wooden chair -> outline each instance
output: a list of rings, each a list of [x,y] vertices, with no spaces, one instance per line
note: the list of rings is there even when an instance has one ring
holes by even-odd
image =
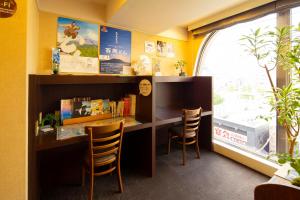
[[[88,135],[89,141],[89,148],[85,160],[83,167],[83,181],[82,185],[84,185],[86,170],[87,168],[90,177],[89,200],[93,199],[94,176],[100,176],[111,173],[115,170],[117,171],[119,190],[122,194],[123,189],[120,166],[121,151],[122,145],[122,140],[124,128],[124,121],[120,121],[109,125],[85,127],[85,130]]]
[[[198,141],[198,135],[201,117],[202,108],[201,107],[193,110],[183,109],[183,125],[179,126],[176,126],[169,129],[168,154],[170,153],[171,147],[171,140],[177,138],[179,139],[178,143],[182,144],[183,164],[184,166],[186,158],[185,156],[186,150],[186,145],[190,145],[194,144],[195,145],[195,149],[197,156],[197,158],[200,158],[200,153]]]

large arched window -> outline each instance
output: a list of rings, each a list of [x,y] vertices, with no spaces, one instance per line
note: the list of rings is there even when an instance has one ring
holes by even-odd
[[[265,71],[257,65],[255,58],[247,53],[241,43],[240,38],[244,35],[249,34],[250,30],[254,30],[258,28],[275,27],[277,22],[276,18],[276,14],[271,14],[264,17],[249,22],[238,24],[222,30],[212,33],[207,39],[206,43],[201,50],[201,55],[199,62],[197,75],[206,76],[212,76],[214,84],[213,91],[214,89],[214,139],[220,142],[226,143],[242,149],[265,157],[271,152],[276,152],[276,123],[275,112],[271,112],[267,97],[271,88]],[[276,80],[276,72],[274,69],[272,73],[272,78]],[[264,119],[273,117],[267,121]]]
[[[299,26],[300,24],[300,7],[296,7],[296,8],[291,9],[290,16],[291,14],[290,20],[291,18],[291,25],[295,27]],[[298,150],[300,153],[300,144],[299,146],[300,140],[300,134],[298,137],[298,143],[295,145],[298,145]],[[291,37],[295,38],[296,37],[300,37],[299,33],[297,34],[296,35],[293,31]],[[291,73],[291,79],[294,79],[296,75],[295,73]],[[298,83],[298,87],[300,88],[300,86]]]

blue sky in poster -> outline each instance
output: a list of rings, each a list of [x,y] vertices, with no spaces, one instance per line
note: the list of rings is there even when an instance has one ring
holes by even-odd
[[[95,45],[98,45],[98,26],[97,24],[93,24],[77,20],[66,18],[59,17],[58,20],[58,43],[61,36],[62,37],[64,33],[65,27],[63,26],[71,24],[73,22],[75,22],[77,26],[81,27],[80,28],[78,31],[78,35],[86,39],[92,40],[89,42]]]
[[[119,59],[123,61],[123,62],[130,63],[131,59],[131,33],[130,31],[122,30],[110,27],[102,26],[100,28],[101,33],[100,34],[100,54],[102,58],[108,58],[108,60],[113,59]],[[101,59],[104,60],[106,59]]]

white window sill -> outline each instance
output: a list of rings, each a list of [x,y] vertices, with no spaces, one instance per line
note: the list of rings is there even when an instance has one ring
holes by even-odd
[[[214,151],[240,163],[249,167],[261,173],[271,177],[273,176],[280,166],[270,161],[260,157],[247,152],[241,150],[232,146],[219,141],[213,140],[213,151]]]

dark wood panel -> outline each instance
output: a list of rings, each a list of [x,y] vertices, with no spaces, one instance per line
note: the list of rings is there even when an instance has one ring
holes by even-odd
[[[29,80],[29,95],[28,116],[28,198],[29,200],[34,199],[38,199],[39,195],[38,185],[39,185],[38,171],[37,160],[37,155],[35,152],[35,121],[37,120],[38,112],[37,102],[38,98],[38,88],[36,79],[30,75]]]
[[[29,76],[33,76],[38,80],[38,84],[43,85],[54,85],[69,84],[67,85],[74,84],[81,84],[85,85],[92,84],[104,84],[109,83],[107,84],[124,83],[136,83],[137,79],[133,76],[113,76],[109,75],[105,76],[101,75],[31,75]]]
[[[201,118],[199,133],[199,144],[201,148],[203,148],[207,149],[211,151],[213,150],[212,145],[212,120],[213,116],[212,115],[208,115],[206,116]]]
[[[257,200],[263,200],[267,199],[278,200],[296,200],[300,199],[300,187],[295,186],[290,183],[289,181],[275,175],[266,183],[261,184],[257,186],[256,187],[254,193],[254,199]]]
[[[137,77],[136,91],[135,91],[137,95],[137,99],[136,116],[137,120],[141,121],[152,122],[152,114],[153,100],[152,102],[153,96],[153,84],[152,77],[145,77],[141,76],[143,77]],[[149,80],[152,85],[152,91],[149,96],[144,96],[139,93],[139,82],[144,79],[145,79]]]
[[[61,148],[53,148],[46,151],[42,151],[38,152],[39,164],[39,172],[41,191],[48,189],[50,187],[57,187],[62,184],[70,184],[75,185],[73,184],[80,185],[81,183],[81,177],[82,165],[84,160],[84,156],[87,150],[87,143],[77,143],[79,144],[65,146]]]
[[[213,96],[212,91],[213,93],[212,88],[213,82],[212,77],[208,76],[202,76],[204,77],[199,77],[194,79],[193,86],[189,89],[193,92],[188,93],[189,95],[188,99],[190,99],[193,107],[196,107],[201,106],[203,110],[213,111],[212,97]]]
[[[172,107],[183,108],[187,106],[192,106],[188,97],[188,91],[192,91],[191,90],[193,83],[191,82],[172,82],[170,83],[166,82],[156,83],[156,94],[155,103],[157,107]]]

